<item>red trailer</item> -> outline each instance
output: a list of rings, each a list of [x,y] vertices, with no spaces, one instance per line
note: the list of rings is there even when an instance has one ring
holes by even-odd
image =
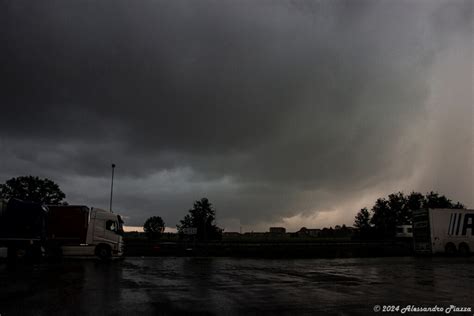
[[[87,234],[90,217],[90,211],[88,207],[84,206],[68,206],[48,205],[49,213],[47,225],[48,239],[52,241],[60,241],[62,245],[72,245],[85,244],[87,239]]]

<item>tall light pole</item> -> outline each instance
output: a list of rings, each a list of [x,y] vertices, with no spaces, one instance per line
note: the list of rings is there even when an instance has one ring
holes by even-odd
[[[112,172],[111,185],[110,202],[110,208],[109,206],[110,212],[112,212],[112,205],[113,191],[113,187],[114,173],[114,169],[116,165],[114,164],[110,165],[112,166]]]

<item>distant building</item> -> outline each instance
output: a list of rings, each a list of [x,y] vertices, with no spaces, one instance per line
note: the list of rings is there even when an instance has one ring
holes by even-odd
[[[264,237],[269,233],[263,232],[246,232],[245,231],[244,236],[249,237]]]
[[[223,235],[223,237],[239,237],[242,235],[238,232],[224,232]]]
[[[351,237],[354,233],[354,229],[353,227],[349,227],[345,225],[339,226],[341,225],[336,225],[333,230],[333,228],[332,227],[328,228],[323,228],[318,236],[323,237],[337,237],[346,238]]]
[[[309,229],[305,227],[302,227],[298,232],[298,236],[303,237],[307,236],[316,237],[320,236],[321,230],[322,229]]]
[[[270,227],[270,233],[275,234],[285,234],[286,232],[286,228],[282,227]]]

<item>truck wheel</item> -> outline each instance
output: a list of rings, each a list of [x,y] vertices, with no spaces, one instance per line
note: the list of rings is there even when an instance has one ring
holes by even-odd
[[[97,257],[102,260],[106,260],[110,259],[111,255],[111,251],[109,246],[105,245],[98,245],[95,252]]]
[[[450,242],[446,244],[445,248],[445,252],[446,254],[451,256],[456,254],[456,246],[452,243]]]
[[[465,243],[461,243],[458,248],[459,250],[459,254],[462,256],[468,256],[470,255],[470,251],[469,246]]]

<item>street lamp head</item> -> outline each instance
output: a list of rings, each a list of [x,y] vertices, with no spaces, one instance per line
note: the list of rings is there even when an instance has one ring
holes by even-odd
[[[115,168],[117,166],[114,164],[112,164],[112,168]]]

